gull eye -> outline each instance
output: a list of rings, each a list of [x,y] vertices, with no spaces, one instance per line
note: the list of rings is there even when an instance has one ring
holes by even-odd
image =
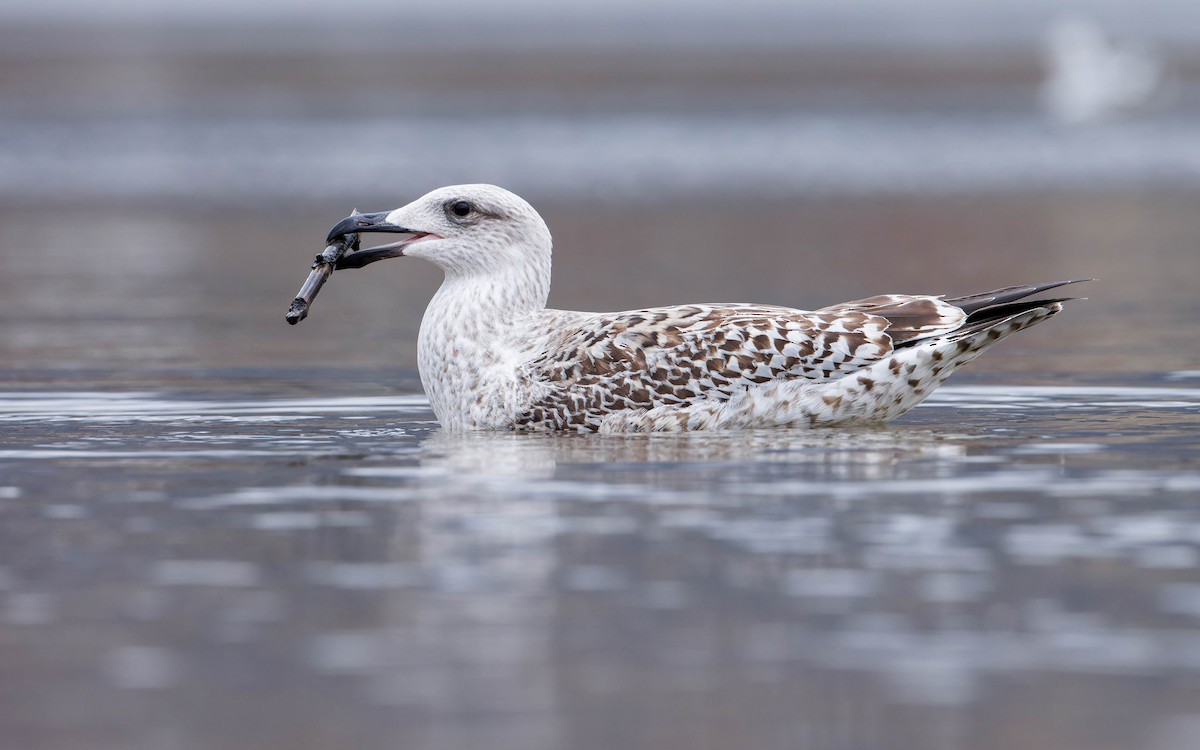
[[[454,215],[460,217],[466,217],[472,212],[473,208],[472,204],[466,201],[457,201],[451,205],[451,210]]]

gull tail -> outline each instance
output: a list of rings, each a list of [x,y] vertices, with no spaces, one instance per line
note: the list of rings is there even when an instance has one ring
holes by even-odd
[[[722,414],[695,414],[702,421],[707,417],[721,427],[758,427],[781,426],[810,427],[881,424],[895,419],[918,405],[956,370],[999,341],[1048,319],[1062,310],[1063,300],[1045,300],[1035,303],[1022,303],[1027,309],[1015,312],[1004,307],[1015,303],[1001,303],[990,308],[993,312],[947,335],[898,349],[888,358],[834,381],[821,383],[785,381],[758,386],[730,400]]]
[[[1017,286],[966,296],[943,299],[948,303],[958,307],[968,314],[962,326],[950,334],[950,340],[957,340],[989,328],[1006,319],[1029,310],[1057,305],[1077,299],[1069,297],[1050,299],[1025,299],[1047,290],[1094,279],[1074,279],[1037,285]]]
[[[831,383],[818,387],[818,392],[809,400],[810,424],[817,426],[857,423],[882,423],[897,418],[920,403],[957,369],[1003,339],[1037,324],[1061,312],[1065,298],[1023,302],[1006,302],[981,308],[958,329],[943,337],[898,350],[889,358]]]

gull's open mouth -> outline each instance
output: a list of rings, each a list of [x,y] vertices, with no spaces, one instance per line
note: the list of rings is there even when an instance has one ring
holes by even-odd
[[[316,257],[309,274],[285,316],[289,324],[295,324],[307,317],[310,306],[335,269],[361,268],[371,263],[390,258],[403,256],[405,248],[419,242],[431,239],[443,239],[440,235],[415,230],[387,222],[387,212],[368,214],[354,213],[337,223],[329,233],[325,250]],[[398,241],[365,249],[359,251],[360,234],[369,232],[404,234],[408,236]]]
[[[425,232],[411,232],[411,236],[398,241],[360,250],[344,256],[337,261],[336,269],[360,268],[371,263],[390,258],[403,256],[405,248],[419,242],[434,239],[442,239],[439,235]],[[373,231],[373,228],[363,228],[358,231]]]
[[[429,239],[442,239],[439,235],[394,224],[388,221],[389,212],[363,213],[356,212],[338,222],[330,231],[327,238],[328,243],[340,240],[348,235],[372,233],[389,233],[410,235],[399,241],[357,251],[341,257],[336,264],[336,269],[359,268],[384,259],[403,256],[405,248],[415,243]]]

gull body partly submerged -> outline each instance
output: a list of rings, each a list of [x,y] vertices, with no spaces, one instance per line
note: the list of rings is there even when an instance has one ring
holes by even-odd
[[[438,421],[448,430],[546,429],[611,432],[824,426],[879,423],[891,420],[918,404],[955,370],[1000,340],[1059,313],[1066,299],[1028,300],[1031,295],[1075,281],[1015,287],[961,297],[885,294],[810,311],[754,304],[697,304],[608,313],[546,309],[551,277],[552,236],[540,215],[522,198],[490,184],[443,187],[395,211],[348,216],[330,231],[331,240],[353,233],[386,232],[405,235],[400,241],[352,253],[339,259],[337,268],[357,268],[388,257],[424,257],[445,271],[445,279],[424,313],[417,344],[420,377]]]

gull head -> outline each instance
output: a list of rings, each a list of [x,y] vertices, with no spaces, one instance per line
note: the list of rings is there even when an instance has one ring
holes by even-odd
[[[383,259],[402,256],[423,258],[439,266],[449,275],[467,275],[495,273],[507,270],[544,269],[548,275],[551,250],[551,237],[545,223],[536,211],[519,196],[493,185],[473,184],[439,188],[404,206],[388,212],[354,214],[340,221],[329,233],[329,241],[350,233],[391,233],[407,235],[396,242],[367,248],[343,257],[337,268],[357,268]]]

